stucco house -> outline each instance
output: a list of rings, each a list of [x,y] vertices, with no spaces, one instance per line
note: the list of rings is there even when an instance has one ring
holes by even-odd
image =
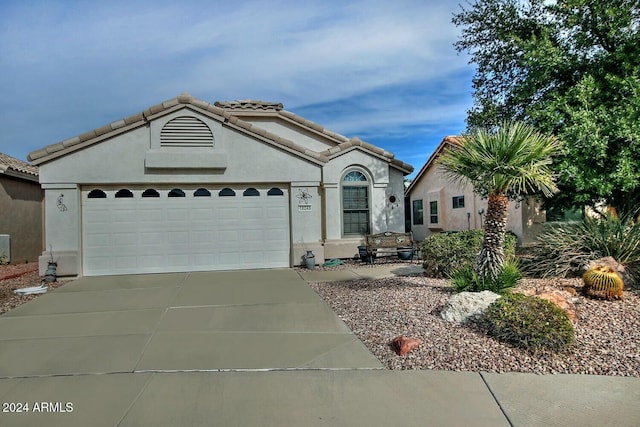
[[[43,250],[43,192],[38,182],[38,168],[32,165],[2,153],[0,153],[0,213],[0,256],[6,256],[11,263],[20,263],[36,261]]]
[[[485,214],[487,209],[487,202],[474,193],[471,185],[460,185],[452,182],[444,176],[443,172],[437,165],[437,159],[442,152],[453,145],[460,144],[460,139],[454,136],[448,136],[444,138],[407,188],[405,193],[410,209],[410,224],[414,239],[421,240],[433,233],[445,231],[459,231],[482,228]],[[518,203],[510,202],[508,211],[507,230],[513,232],[518,238],[518,244],[525,245],[533,243],[546,218],[545,212],[541,208],[539,203],[531,198]]]
[[[364,234],[386,231],[404,231],[404,206],[389,203],[391,194],[401,201],[404,176],[412,172],[411,166],[394,158],[393,154],[355,138],[350,139],[283,109],[282,104],[251,100],[209,103],[184,93],[144,111],[75,137],[30,153],[29,159],[40,168],[40,182],[45,192],[46,251],[41,257],[41,272],[46,266],[50,247],[60,275],[94,275],[286,267],[298,265],[307,251],[312,251],[317,264],[332,258],[354,257]]]

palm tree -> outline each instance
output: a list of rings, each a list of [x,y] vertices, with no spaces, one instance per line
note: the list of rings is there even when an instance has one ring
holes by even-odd
[[[485,231],[483,243],[476,267],[476,271],[480,279],[495,281],[505,261],[504,248],[508,204],[509,200],[517,200],[527,195],[541,193],[546,197],[551,197],[557,190],[550,166],[552,156],[560,151],[560,143],[555,137],[543,135],[530,126],[519,122],[502,124],[497,130],[477,129],[459,138],[460,145],[454,145],[440,156],[439,165],[452,181],[463,184],[470,183],[477,194],[484,198],[488,198],[488,205],[484,227]]]

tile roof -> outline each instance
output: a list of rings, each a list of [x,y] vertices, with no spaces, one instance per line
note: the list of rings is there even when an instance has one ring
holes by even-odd
[[[350,139],[285,110],[282,104],[257,100],[219,101],[212,104],[195,98],[186,92],[176,97],[151,107],[140,113],[129,116],[88,132],[32,152],[27,157],[36,164],[43,163],[84,147],[144,125],[149,121],[161,115],[169,113],[188,105],[227,124],[227,125],[252,134],[262,140],[296,154],[311,161],[321,164],[325,163],[331,158],[357,147],[365,150],[407,173],[414,171],[412,166],[393,158],[393,154],[355,138]],[[256,114],[278,117],[314,132],[333,142],[336,146],[322,152],[316,152],[246,121],[241,117]]]
[[[39,172],[38,167],[15,158],[2,153],[0,153],[0,173],[14,172],[20,175],[28,175],[32,177],[38,177]]]
[[[422,167],[418,173],[405,190],[405,194],[408,195],[416,184],[419,182],[423,175],[430,169],[437,159],[437,158],[444,149],[445,148],[450,145],[461,145],[462,141],[462,137],[458,136],[445,136],[438,146],[430,156],[426,162]]]
[[[217,107],[226,109],[239,110],[272,110],[279,111],[283,110],[283,103],[275,103],[258,100],[237,100],[235,101],[217,101],[213,104]]]

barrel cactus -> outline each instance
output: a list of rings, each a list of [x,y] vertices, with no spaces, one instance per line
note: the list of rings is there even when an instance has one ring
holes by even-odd
[[[606,266],[596,266],[587,270],[582,277],[584,284],[583,291],[587,296],[606,299],[621,299],[623,295],[623,279],[618,273],[611,268]]]

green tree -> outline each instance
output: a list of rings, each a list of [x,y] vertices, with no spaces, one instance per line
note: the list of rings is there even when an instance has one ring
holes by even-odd
[[[563,142],[563,150],[553,167],[558,177],[559,195],[548,203],[560,207],[595,206],[603,202],[622,212],[637,212],[640,207],[640,0],[477,0],[454,15],[453,22],[463,29],[456,47],[459,52],[468,52],[477,68],[473,81],[474,105],[467,117],[468,128],[495,125],[505,120],[517,120],[527,122],[543,132],[554,134]]]
[[[495,130],[478,128],[460,137],[460,145],[452,147],[444,152],[438,160],[439,165],[452,181],[464,184],[471,184],[478,195],[488,198],[488,207],[484,227],[485,231],[482,246],[476,266],[476,272],[481,280],[495,281],[501,271],[505,261],[504,246],[507,218],[508,200],[517,200],[527,195],[542,193],[546,197],[551,197],[557,190],[551,169],[552,157],[560,150],[560,143],[556,138],[539,133],[531,126],[517,122],[503,124]]]

